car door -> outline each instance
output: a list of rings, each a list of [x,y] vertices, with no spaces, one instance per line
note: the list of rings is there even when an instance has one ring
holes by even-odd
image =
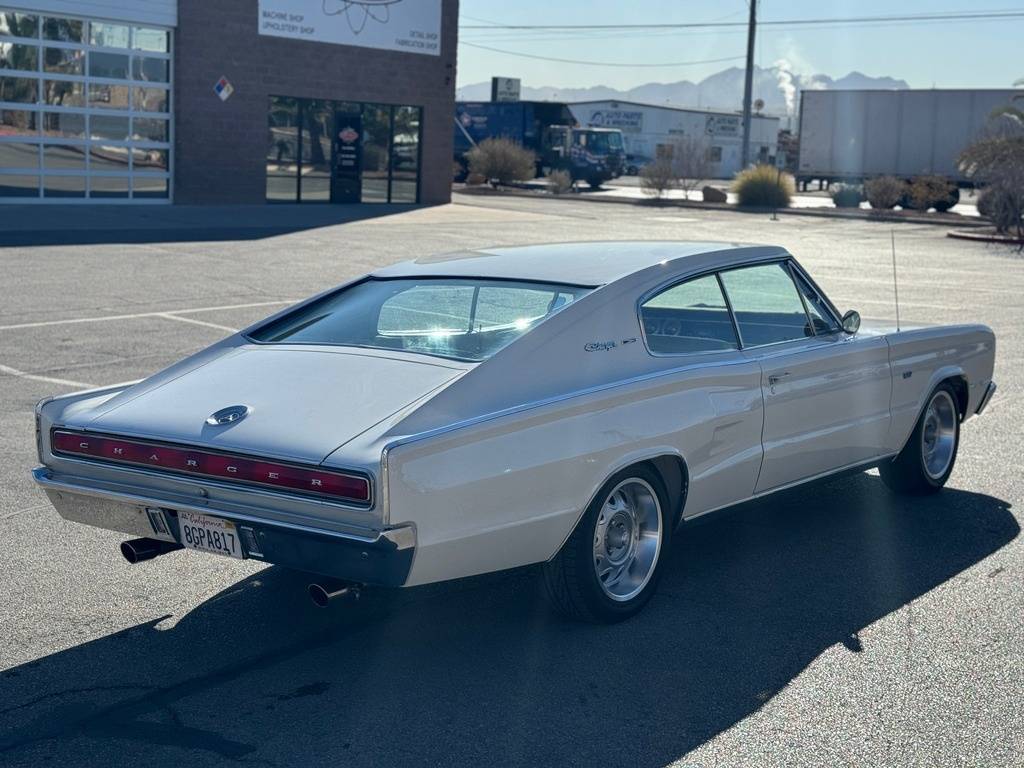
[[[883,453],[890,420],[891,370],[885,337],[844,334],[829,306],[791,262],[773,262],[723,272],[721,276],[736,319],[745,354],[761,365],[764,412],[762,464],[755,491],[759,493],[873,459]]]
[[[684,514],[687,518],[746,499],[752,495],[761,463],[762,400],[760,367],[756,362],[746,359],[740,350],[736,331],[716,274],[709,274],[684,280],[661,290],[644,300],[640,308],[645,341],[650,354],[664,359],[673,394],[663,400],[665,407],[658,417],[674,433],[680,452],[687,463],[689,484]]]

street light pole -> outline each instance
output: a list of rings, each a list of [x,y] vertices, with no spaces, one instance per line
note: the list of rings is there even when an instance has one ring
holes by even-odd
[[[757,0],[748,0],[750,8],[748,32],[745,81],[743,103],[743,133],[741,153],[741,169],[746,168],[750,160],[750,146],[752,95],[752,87],[754,59]]]

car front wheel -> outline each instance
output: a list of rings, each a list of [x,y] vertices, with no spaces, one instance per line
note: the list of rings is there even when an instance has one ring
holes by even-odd
[[[950,384],[942,383],[933,391],[905,447],[891,462],[881,465],[879,469],[883,481],[893,490],[899,493],[924,494],[936,492],[944,486],[953,469],[957,455],[960,432],[960,420],[956,394]]]
[[[670,507],[661,478],[645,464],[622,471],[608,481],[590,504],[573,533],[556,557],[543,566],[543,579],[549,599],[558,612],[571,618],[598,623],[613,623],[629,618],[642,609],[656,589],[671,539]]]

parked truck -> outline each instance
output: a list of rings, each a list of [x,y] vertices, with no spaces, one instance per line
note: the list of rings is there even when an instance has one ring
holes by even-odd
[[[923,175],[941,175],[961,187],[972,186],[973,180],[966,177],[957,166],[957,157],[983,130],[993,111],[1010,103],[1021,90],[886,90],[802,91],[800,112],[797,181],[804,189],[813,179],[824,185],[833,182],[860,182],[872,177],[890,175],[910,180]]]
[[[464,180],[468,167],[466,153],[483,140],[491,138],[508,138],[534,152],[537,158],[536,176],[540,177],[555,169],[568,171],[574,181],[584,181],[596,188],[604,182],[622,175],[625,165],[624,145],[621,130],[579,127],[566,103],[521,101],[516,102],[456,102],[454,149],[456,168],[456,180]]]

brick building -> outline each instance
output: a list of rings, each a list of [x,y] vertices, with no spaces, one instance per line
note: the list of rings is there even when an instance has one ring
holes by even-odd
[[[364,202],[441,203],[450,199],[458,0],[9,0],[0,0],[0,202],[87,202],[216,204]]]

